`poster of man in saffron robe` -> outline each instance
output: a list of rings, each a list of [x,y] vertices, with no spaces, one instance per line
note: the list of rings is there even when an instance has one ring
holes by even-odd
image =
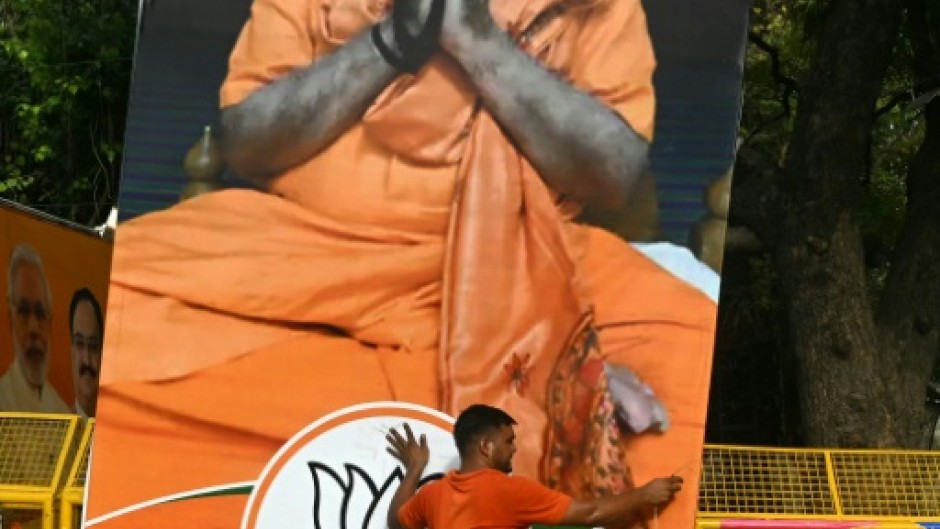
[[[704,430],[718,290],[716,273],[682,245],[706,212],[702,192],[731,166],[736,134],[746,3],[660,4],[635,0],[415,0],[396,5],[379,0],[259,0],[239,2],[155,0],[143,5],[121,202],[109,296],[98,415],[85,517],[89,527],[109,528],[172,525],[179,527],[385,527],[383,514],[400,473],[385,449],[384,432],[406,420],[433,442],[429,479],[455,463],[448,432],[451,417],[478,401],[500,407],[519,422],[514,471],[581,498],[623,491],[665,474],[682,475],[686,489],[665,509],[650,515],[666,527],[693,527]],[[174,204],[184,184],[177,137],[191,141],[205,123],[212,123],[212,148],[228,166],[227,185]],[[723,22],[701,25],[703,12]],[[426,30],[438,4],[438,27]]]

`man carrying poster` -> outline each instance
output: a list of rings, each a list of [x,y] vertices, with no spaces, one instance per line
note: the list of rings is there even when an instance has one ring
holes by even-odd
[[[31,247],[21,243],[13,251],[8,264],[7,298],[14,354],[12,363],[0,380],[0,411],[66,413],[70,410],[47,379],[49,366],[52,305],[51,294],[41,258]]]
[[[231,190],[212,193],[122,225],[118,230],[89,503],[90,521],[108,528],[173,521],[176,526],[237,526],[241,512],[176,501],[115,518],[117,510],[188,490],[255,478],[282,444],[306,425],[345,406],[374,401],[402,400],[454,414],[475,401],[501,407],[525,424],[515,471],[580,497],[622,491],[658,475],[680,474],[690,488],[660,515],[663,526],[692,527],[710,373],[715,304],[611,234],[573,221],[582,204],[594,202],[617,207],[643,170],[653,125],[652,50],[639,0],[531,0],[489,4],[476,0],[401,0],[389,19],[385,3],[366,0],[257,0],[231,57],[228,77],[221,91],[224,141],[231,167],[270,192]],[[626,405],[611,392],[610,367],[629,368],[651,387],[669,414],[667,431],[631,434],[617,424]],[[188,472],[165,472],[182,464]]]

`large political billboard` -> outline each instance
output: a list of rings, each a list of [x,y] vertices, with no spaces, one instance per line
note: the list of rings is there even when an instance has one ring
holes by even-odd
[[[681,475],[685,488],[666,506],[623,521],[625,527],[654,521],[667,527],[693,527],[710,377],[719,274],[683,244],[706,209],[701,195],[732,166],[738,115],[746,3],[663,3],[630,0],[388,3],[364,0],[161,1],[144,4],[135,70],[122,195],[110,288],[99,406],[85,525],[104,529],[172,524],[176,527],[385,527],[387,509],[405,473],[387,449],[389,433],[405,424],[427,439],[432,454],[421,484],[437,480],[462,464],[450,432],[455,418],[474,403],[498,407],[515,420],[511,471],[573,497],[590,498],[632,490],[662,476]],[[176,202],[184,186],[180,147],[163,174],[161,152],[177,138],[193,138],[211,114],[217,148],[232,175],[249,181]],[[425,15],[430,29],[414,42],[397,36]],[[723,22],[703,25],[703,12]]]

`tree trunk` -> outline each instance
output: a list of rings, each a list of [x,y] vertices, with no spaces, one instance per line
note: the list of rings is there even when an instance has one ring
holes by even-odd
[[[892,412],[903,429],[896,434],[904,446],[917,447],[927,439],[923,434],[928,418],[924,404],[925,390],[940,348],[940,215],[940,95],[927,105],[923,116],[926,122],[924,140],[909,166],[907,182],[907,211],[877,314],[877,320],[884,348],[894,350],[897,354],[885,355],[882,368],[889,386]],[[914,56],[914,77],[927,82],[917,90],[926,91],[940,86],[940,28],[929,25],[925,0],[908,0],[908,25]]]
[[[865,171],[867,147],[874,118],[875,104],[898,32],[902,6],[897,0],[834,0],[830,5],[810,75],[802,84],[791,145],[784,163],[779,187],[783,218],[777,219],[781,229],[772,254],[782,281],[800,379],[801,407],[808,443],[815,446],[878,447],[897,445],[895,419],[888,402],[888,393],[880,375],[884,351],[880,348],[866,289],[863,251],[857,212],[862,190],[860,180]]]

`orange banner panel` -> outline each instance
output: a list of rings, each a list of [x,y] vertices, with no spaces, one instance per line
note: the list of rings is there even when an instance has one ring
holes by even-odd
[[[81,289],[89,290],[102,309],[106,306],[107,286],[110,264],[112,244],[90,232],[31,213],[27,210],[0,204],[0,266],[3,271],[4,309],[0,314],[0,411],[45,411],[76,412],[76,373],[82,364],[80,352],[73,356],[72,337],[70,327],[70,306],[74,294]],[[25,396],[27,387],[35,387],[35,381],[26,371],[45,363],[45,372],[41,398],[35,402]],[[37,306],[34,299],[28,299],[25,290],[44,283],[48,284],[49,306]],[[89,336],[81,335],[77,342],[79,346],[97,349],[96,354],[100,357],[101,336],[94,336],[98,332],[90,332]],[[99,366],[93,365],[94,373],[89,373],[88,388],[96,392]],[[22,350],[23,366],[21,374],[15,374],[17,349]],[[14,251],[23,258],[14,271],[10,266]],[[90,310],[88,322],[93,329],[96,315]],[[38,275],[33,256],[38,256],[42,270]],[[17,346],[17,328],[21,331],[21,347]],[[84,309],[78,309],[75,314],[80,318],[85,316]],[[59,401],[47,389],[46,382],[54,391]],[[85,305],[91,309],[90,302],[81,302],[77,306]],[[48,313],[37,318],[36,311]],[[24,292],[14,292],[22,285]],[[42,367],[32,370],[41,374]],[[68,410],[60,409],[63,403]]]

